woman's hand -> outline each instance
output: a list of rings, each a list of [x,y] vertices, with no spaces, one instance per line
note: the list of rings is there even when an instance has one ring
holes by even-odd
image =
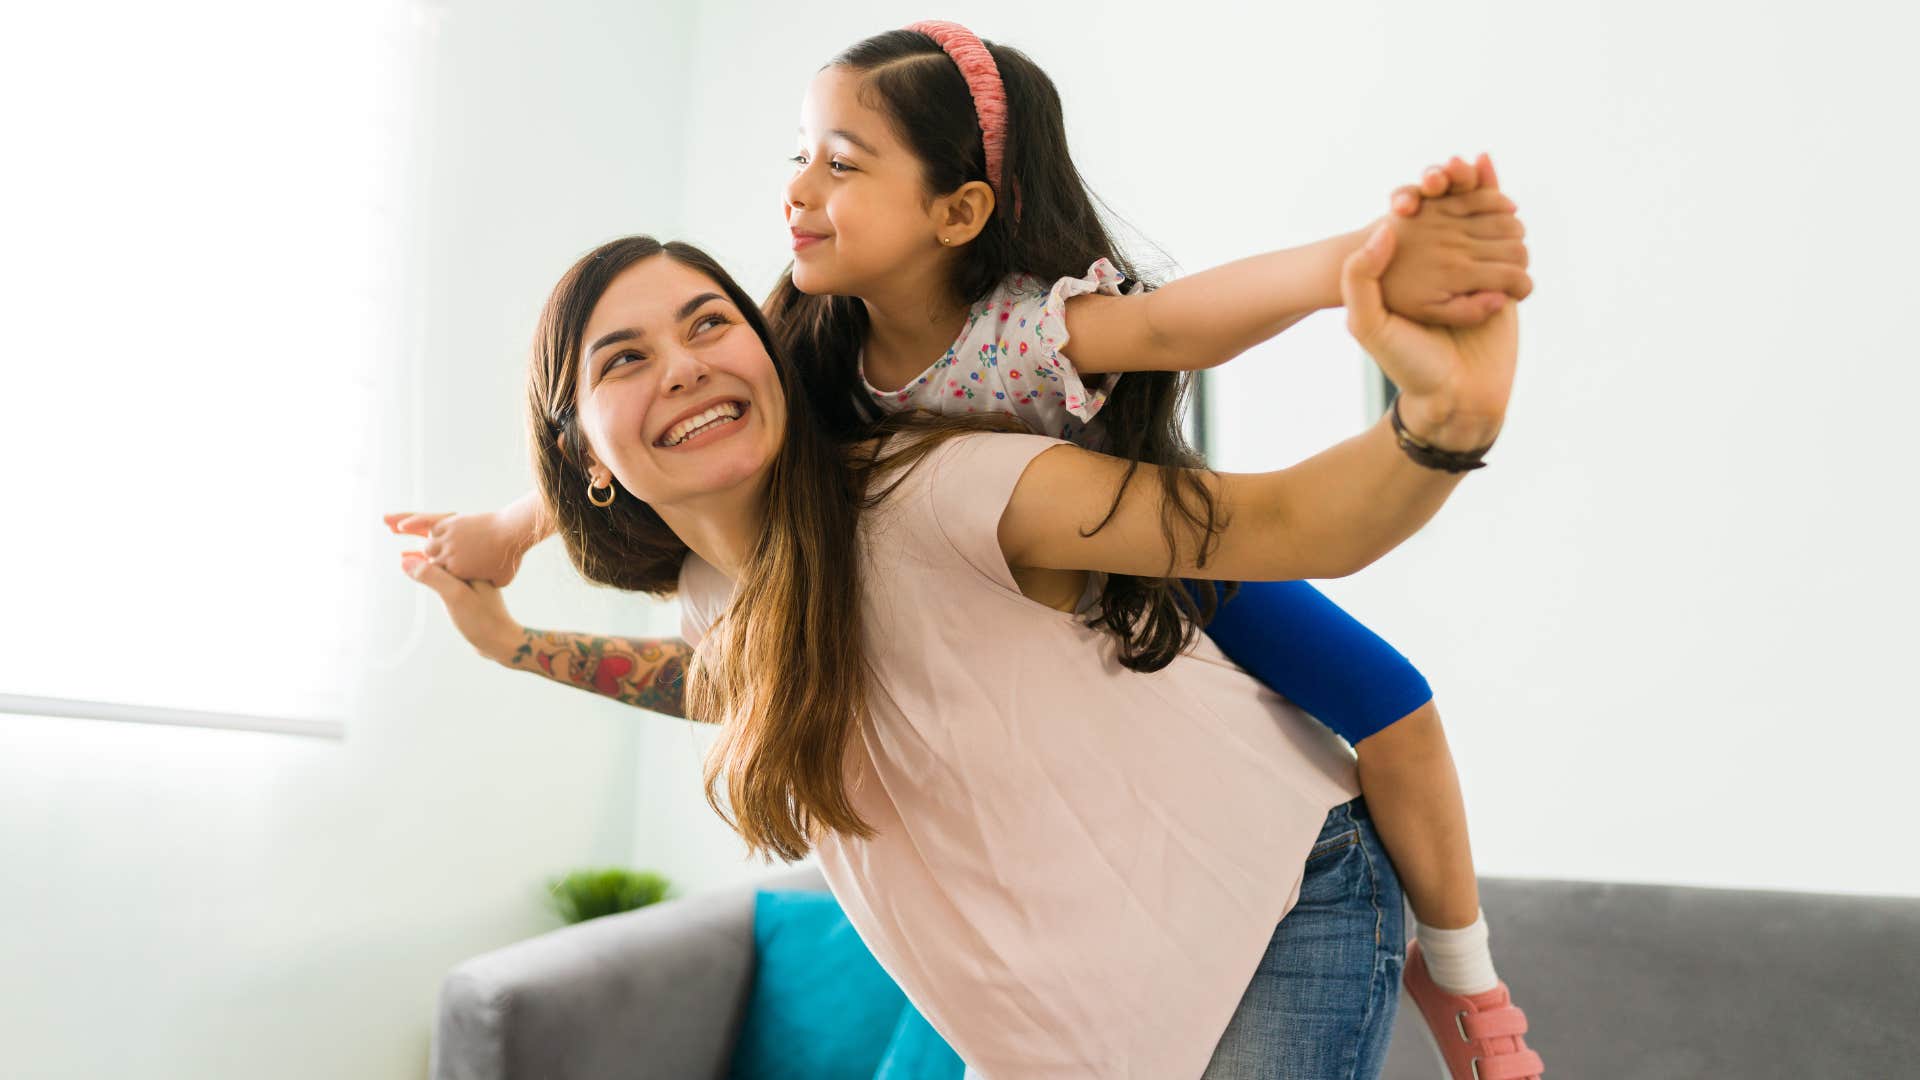
[[[393,513],[382,518],[394,533],[426,537],[424,555],[458,579],[489,583],[504,589],[516,575],[522,559],[534,539],[526,525],[502,510],[473,513]]]
[[[1517,316],[1514,302],[1503,298],[1487,321],[1471,328],[1425,326],[1386,310],[1380,280],[1394,255],[1395,235],[1384,222],[1343,265],[1341,284],[1349,331],[1401,390],[1400,417],[1411,434],[1430,445],[1450,451],[1474,451],[1491,443],[1500,430],[1510,395],[1517,356]]]
[[[420,552],[406,552],[401,557],[402,572],[437,592],[456,628],[482,656],[507,665],[524,640],[525,630],[508,613],[497,587],[485,581],[465,581],[458,578]]]

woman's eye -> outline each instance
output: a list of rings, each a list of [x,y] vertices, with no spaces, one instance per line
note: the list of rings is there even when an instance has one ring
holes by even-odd
[[[723,325],[728,321],[721,315],[716,313],[707,315],[696,321],[695,331],[696,335],[716,325]]]
[[[618,367],[623,366],[625,361],[631,360],[637,362],[644,359],[643,355],[633,352],[623,352],[611,358],[605,366],[604,371],[611,371]]]

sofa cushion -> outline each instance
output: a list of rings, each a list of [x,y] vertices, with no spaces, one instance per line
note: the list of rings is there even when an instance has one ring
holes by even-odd
[[[730,1075],[735,1080],[872,1080],[906,1005],[904,995],[867,949],[830,893],[807,891],[761,891],[756,896],[754,928],[757,967],[751,994],[734,1050]]]
[[[965,1064],[909,1001],[904,1007],[873,1080],[962,1080]]]

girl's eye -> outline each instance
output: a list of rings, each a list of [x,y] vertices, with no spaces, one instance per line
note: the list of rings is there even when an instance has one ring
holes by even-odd
[[[808,163],[808,159],[804,153],[797,153],[788,159],[793,165],[803,167]]]
[[[853,167],[847,163],[837,160],[829,161],[829,168],[833,171],[837,173],[844,171],[853,171]]]

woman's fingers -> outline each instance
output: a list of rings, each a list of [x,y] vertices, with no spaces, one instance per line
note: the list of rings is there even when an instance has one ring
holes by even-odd
[[[1384,222],[1377,226],[1362,246],[1349,256],[1342,267],[1341,286],[1350,334],[1364,346],[1375,338],[1388,322],[1388,316],[1383,300],[1380,279],[1391,259],[1395,243],[1395,237],[1390,226]]]
[[[1415,216],[1419,211],[1423,196],[1422,189],[1416,185],[1406,185],[1394,190],[1390,197],[1390,210],[1398,216],[1407,217]]]

